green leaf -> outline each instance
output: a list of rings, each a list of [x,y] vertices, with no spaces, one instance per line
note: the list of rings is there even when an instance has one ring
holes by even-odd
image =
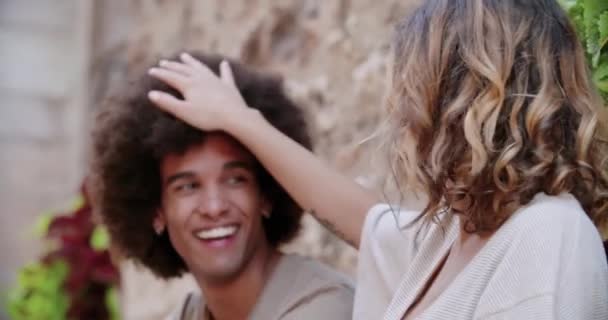
[[[97,225],[94,230],[91,236],[90,243],[91,247],[95,250],[98,251],[102,251],[108,249],[110,241],[110,237],[108,233],[106,228],[102,225]]]
[[[608,9],[608,1],[604,0],[583,0],[584,12],[583,11],[584,19],[584,23],[586,39],[586,43],[587,53],[596,58],[597,53],[600,49],[600,31],[598,27],[598,20],[600,15],[603,11]],[[594,68],[598,65],[594,64]]]
[[[577,0],[559,0],[560,5],[564,8],[565,11],[569,12],[573,7],[577,5]]]
[[[118,291],[115,287],[110,287],[106,292],[105,299],[105,303],[110,315],[110,320],[120,320],[119,296]]]
[[[605,81],[596,81],[595,83],[599,90],[605,93],[608,93],[608,80],[603,80]]]
[[[608,43],[608,10],[607,10],[600,14],[598,21],[598,27],[600,35],[600,41],[599,45],[598,56],[602,54],[602,53],[606,51],[606,47]],[[599,56],[597,59],[600,60]]]
[[[606,12],[601,13],[599,17],[598,23],[598,27],[600,34],[600,38],[602,42],[605,42],[608,38],[608,11],[604,11]]]
[[[35,235],[39,237],[43,237],[47,232],[50,224],[54,216],[52,212],[48,211],[43,213],[37,218],[37,219],[34,226],[34,231]]]
[[[602,80],[606,78],[608,78],[608,58],[606,58],[601,61],[598,68],[594,70],[593,75],[593,79],[596,81]]]
[[[595,68],[599,68],[600,59],[601,55],[601,51],[599,46],[598,44],[598,48],[596,52],[592,55],[591,62],[591,67],[595,69]]]
[[[579,37],[582,41],[586,49],[586,39],[584,17],[584,8],[580,0],[559,0],[560,4],[568,14],[576,30]]]
[[[71,210],[69,211],[76,211],[84,206],[85,202],[85,200],[83,196],[81,195],[79,195],[72,199],[72,200],[68,208]]]
[[[38,319],[43,319],[56,320],[65,319],[69,303],[69,298],[63,288],[63,284],[67,276],[69,270],[67,264],[62,261],[56,261],[50,264],[36,263],[30,263],[20,270],[18,277],[18,282],[16,287],[12,288],[9,292],[7,303],[7,309],[11,319],[15,320]]]

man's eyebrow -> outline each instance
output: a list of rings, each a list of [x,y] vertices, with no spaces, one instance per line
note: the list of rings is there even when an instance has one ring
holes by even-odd
[[[168,177],[165,181],[165,185],[169,185],[178,180],[183,179],[193,178],[195,175],[193,172],[189,171],[185,171],[183,172],[179,172]]]
[[[224,164],[223,168],[226,169],[231,169],[240,168],[253,172],[255,172],[254,165],[248,162],[244,161],[231,161]]]

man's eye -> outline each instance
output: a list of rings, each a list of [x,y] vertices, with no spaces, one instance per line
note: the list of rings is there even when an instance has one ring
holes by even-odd
[[[175,189],[175,190],[179,192],[183,192],[190,191],[196,189],[198,185],[195,183],[185,183],[187,184],[182,184],[177,186]]]
[[[227,182],[230,185],[239,185],[244,183],[247,182],[247,178],[244,176],[233,176],[228,179]]]

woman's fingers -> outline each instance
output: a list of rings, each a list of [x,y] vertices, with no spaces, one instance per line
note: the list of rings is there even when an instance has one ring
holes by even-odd
[[[177,62],[168,60],[160,60],[159,65],[161,67],[178,73],[184,76],[191,76],[193,75],[193,71],[192,67],[189,66],[182,63]]]
[[[204,70],[213,73],[209,70],[207,66],[206,66],[198,60],[191,56],[190,54],[186,53],[182,53],[181,55],[180,53],[180,58],[183,63],[189,66],[199,70]]]
[[[160,91],[150,91],[148,94],[148,98],[157,106],[161,109],[174,115],[178,116],[183,113],[184,109],[187,108],[185,101],[179,99],[167,93]]]
[[[151,68],[148,72],[150,75],[164,82],[175,89],[183,93],[189,77],[184,76],[177,72],[170,70],[162,68]]]
[[[225,60],[223,60],[220,64],[220,77],[223,83],[224,83],[232,87],[236,88],[236,83],[234,79],[232,71],[229,63]]]

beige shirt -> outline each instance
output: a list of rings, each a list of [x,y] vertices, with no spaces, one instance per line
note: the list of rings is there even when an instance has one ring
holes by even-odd
[[[333,319],[331,320],[351,319],[354,294],[353,284],[350,279],[313,260],[294,255],[284,255],[280,259],[261,295],[249,319],[254,320],[284,320]],[[182,303],[166,320],[200,320],[209,318],[201,315],[206,309],[200,293],[190,293]]]
[[[530,204],[520,209],[499,228],[475,257],[441,294],[417,319],[608,319],[608,266],[600,235],[573,195],[548,196],[539,193]],[[459,219],[448,215],[441,217],[443,225],[418,223],[406,228],[419,212],[393,210],[387,205],[377,205],[370,210],[365,222],[359,256],[357,287],[353,319],[358,320],[380,319],[399,320],[411,306],[437,266],[446,255],[459,232]]]

